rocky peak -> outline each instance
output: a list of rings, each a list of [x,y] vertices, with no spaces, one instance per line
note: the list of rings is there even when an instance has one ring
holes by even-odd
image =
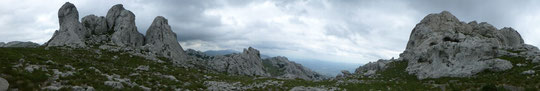
[[[26,42],[16,41],[12,41],[7,43],[1,42],[0,43],[0,47],[22,47],[35,48],[40,46],[39,44],[32,42]]]
[[[319,80],[323,79],[323,76],[322,75],[311,70],[303,66],[292,61],[289,61],[288,58],[280,56],[276,56],[278,57],[274,57],[268,58],[263,60],[263,65],[264,63],[265,68],[269,74],[275,77],[289,79],[293,79],[298,78],[306,80]]]
[[[260,54],[259,51],[251,47],[247,48],[249,49],[244,49],[243,52],[243,54],[246,54],[255,55],[260,58]]]
[[[421,79],[427,78],[450,77],[463,77],[473,75],[484,70],[500,71],[512,68],[512,64],[505,60],[496,58],[504,54],[498,50],[504,51],[508,48],[514,48],[524,46],[523,41],[518,32],[511,28],[504,28],[500,30],[487,23],[483,22],[479,24],[475,21],[467,23],[459,21],[457,18],[447,11],[436,14],[429,14],[412,30],[406,50],[400,55],[401,59],[407,60],[408,64],[407,71],[411,74],[416,74]]]
[[[170,26],[168,24],[168,20],[161,16],[157,16],[154,20],[151,25],[147,31],[146,36],[146,43],[145,47],[150,50],[150,51],[158,54],[159,55],[173,59],[173,61],[180,61],[185,60],[185,55],[184,51],[178,42],[176,34],[172,31]],[[184,63],[182,62],[176,62],[179,63]]]
[[[137,28],[135,24],[135,16],[131,11],[127,10],[125,10],[121,4],[117,4],[119,5],[114,5],[108,12],[106,17],[107,23],[109,29],[113,29],[115,31],[112,35],[111,39],[114,44],[119,46],[123,46],[138,47],[144,45],[144,39],[145,39],[143,35],[137,31]]]
[[[441,22],[450,23],[458,23],[460,22],[454,15],[447,11],[441,11],[443,12],[439,13],[430,14],[425,17],[421,20],[421,23],[432,24],[443,23]]]
[[[58,14],[59,22],[61,25],[64,24],[69,23],[78,22],[79,16],[77,9],[74,5],[74,4],[67,2],[59,9]]]
[[[107,16],[106,20],[107,24],[109,30],[113,30],[114,28],[114,24],[116,24],[115,22],[118,17],[119,17],[121,12],[124,10],[125,10],[125,9],[122,4],[119,4],[115,5],[109,9],[109,11],[107,13],[106,18]]]
[[[231,74],[238,75],[259,76],[270,76],[270,74],[265,71],[264,68],[262,59],[260,57],[259,51],[253,48],[249,47],[248,49],[244,49],[244,53],[238,54],[237,53],[224,56],[216,56],[211,60],[209,61],[208,65],[209,69],[211,69],[215,70],[219,72],[225,72]]]
[[[58,14],[58,16],[60,25],[60,29],[56,31],[55,32],[53,36],[45,45],[48,46],[60,46],[79,47],[83,47],[87,45],[84,42],[84,38],[88,35],[88,31],[81,25],[78,19],[79,19],[77,8],[72,4],[68,2],[67,2],[59,9]]]
[[[102,35],[108,33],[107,25],[105,17],[103,16],[98,17],[98,16],[91,14],[92,15],[88,15],[82,18],[82,25],[88,29],[86,30],[89,30],[91,34],[98,35]]]

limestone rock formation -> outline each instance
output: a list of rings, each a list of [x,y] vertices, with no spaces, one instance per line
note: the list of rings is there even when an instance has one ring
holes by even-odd
[[[175,62],[180,63],[184,63],[180,61],[185,61],[184,57],[185,58],[186,54],[185,54],[183,49],[178,42],[176,34],[172,31],[170,26],[168,24],[168,20],[161,16],[157,16],[147,31],[146,36],[146,43],[145,47],[150,51],[157,54],[158,55],[166,57],[171,59]]]
[[[362,66],[361,66],[355,70],[355,74],[361,74],[359,75],[370,76],[375,74],[373,73],[379,70],[384,70],[387,66],[385,65],[391,62],[396,61],[398,60],[391,58],[393,59],[388,60],[380,59],[376,62],[370,62]]]
[[[208,63],[208,67],[219,72],[225,72],[231,74],[239,75],[258,76],[270,76],[270,74],[269,74],[264,70],[262,60],[260,57],[259,51],[253,48],[249,47],[248,49],[244,49],[243,53],[239,54],[236,54],[238,53],[222,56],[216,56]]]
[[[9,87],[9,84],[7,80],[3,78],[0,77],[0,91],[7,91]]]
[[[118,5],[114,5],[108,12],[106,18],[109,31],[113,28],[114,32],[111,37],[112,42],[116,45],[119,46],[125,46],[136,47],[143,46],[144,44],[144,36],[140,33],[137,30],[135,23],[135,16],[131,11],[123,9],[123,5],[119,4]]]
[[[1,42],[0,43],[0,47],[27,47],[32,48],[39,47],[40,45],[36,43],[30,42],[13,41],[7,43]]]
[[[77,9],[74,5],[68,2],[67,2],[59,9],[58,14],[58,16],[60,25],[60,29],[56,31],[55,32],[53,36],[45,45],[48,46],[66,46],[78,48],[79,47],[85,47],[86,45],[84,42],[84,38],[89,34],[88,32],[82,25],[79,21],[79,17]]]
[[[106,20],[104,16],[101,16],[99,17],[92,14],[87,16],[86,16],[82,18],[82,25],[89,30],[91,34],[95,35],[99,35],[109,33],[107,26],[107,24]]]
[[[311,70],[307,68],[306,68],[300,64],[290,61],[285,57],[277,56],[279,57],[274,57],[268,58],[264,60],[263,61],[266,70],[273,76],[280,78],[284,78],[291,79],[298,78],[308,80],[319,80],[323,78],[323,76],[322,75]]]
[[[108,30],[106,21],[104,16],[101,16],[99,17],[92,14],[93,15],[88,15],[82,18],[82,24],[90,33],[89,38],[86,39],[85,43],[88,44],[96,45],[103,44],[110,42],[110,35],[115,31],[109,30]]]
[[[474,21],[469,23],[461,22],[449,12],[444,11],[438,14],[429,14],[413,29],[405,51],[399,56],[403,59],[408,61],[408,66],[406,70],[411,74],[415,74],[419,79],[445,77],[463,77],[470,76],[485,70],[500,71],[512,68],[512,64],[508,61],[502,59],[498,59],[498,51],[507,48],[522,46],[524,42],[518,32],[511,28],[505,28],[498,30],[491,25],[484,22],[478,24]]]

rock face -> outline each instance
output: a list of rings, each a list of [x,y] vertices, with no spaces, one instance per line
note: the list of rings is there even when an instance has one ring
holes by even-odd
[[[396,61],[398,60],[396,60],[392,58],[393,59],[388,60],[380,59],[376,62],[370,62],[360,67],[355,70],[355,74],[361,74],[359,75],[369,76],[374,75],[375,72],[379,70],[383,70],[388,67],[385,65],[391,62]]]
[[[291,79],[298,78],[308,80],[319,80],[323,78],[322,75],[310,70],[311,69],[306,68],[300,64],[290,61],[285,57],[277,56],[279,57],[273,57],[265,59],[263,61],[265,68],[272,76],[280,78],[284,78]]]
[[[161,16],[157,16],[154,20],[152,24],[147,31],[146,36],[146,43],[145,47],[150,51],[159,55],[170,58],[175,62],[179,62],[183,61],[186,55],[183,49],[178,42],[176,34],[172,31],[170,26],[168,24],[168,20]]]
[[[89,30],[91,35],[87,38],[85,43],[87,44],[94,45],[104,44],[110,42],[110,33],[112,33],[115,31],[109,30],[107,28],[107,24],[105,18],[106,17],[100,16],[100,17],[93,15],[89,15],[82,18],[82,25],[88,30]]]
[[[76,47],[83,47],[87,45],[84,42],[84,38],[89,34],[79,21],[79,17],[77,9],[74,5],[68,2],[67,2],[59,9],[58,14],[58,16],[60,25],[60,29],[56,31],[55,32],[53,36],[45,45],[48,46],[66,46],[78,48]]]
[[[112,42],[116,45],[121,46],[139,47],[144,45],[144,36],[140,33],[137,30],[135,23],[135,16],[131,11],[123,9],[123,5],[119,4],[114,6],[108,11],[106,19],[107,19],[107,24],[109,29],[113,29],[115,31],[114,32],[111,37]]]
[[[101,16],[99,17],[92,14],[93,15],[89,15],[82,18],[82,25],[89,30],[91,34],[96,35],[100,35],[104,34],[109,33],[105,17]],[[114,32],[113,30],[112,32]]]
[[[524,44],[523,40],[517,31],[511,28],[505,28],[498,30],[491,25],[484,22],[479,24],[474,21],[469,23],[461,22],[449,12],[444,11],[438,14],[430,14],[423,19],[413,30],[405,51],[399,56],[403,59],[408,61],[408,66],[406,70],[411,74],[415,74],[420,79],[428,78],[451,77],[464,77],[473,75],[484,70],[501,71],[512,68],[512,64],[508,61],[502,59],[498,59],[498,50],[502,50],[508,48],[519,47]]]
[[[9,85],[8,81],[3,78],[0,77],[0,91],[7,91],[9,87]]]
[[[156,17],[147,31],[145,36],[138,32],[135,23],[135,16],[131,11],[127,10],[120,4],[115,5],[108,11],[106,16],[89,15],[82,18],[82,23],[78,21],[79,18],[77,10],[74,5],[68,2],[62,6],[59,11],[60,25],[60,30],[55,32],[54,36],[44,45],[48,47],[67,46],[77,48],[92,48],[97,47],[101,49],[117,52],[121,51],[129,53],[133,55],[139,56],[162,63],[165,62],[161,57],[167,58],[180,67],[193,67],[206,68],[220,72],[225,72],[230,74],[239,75],[258,76],[307,79],[320,79],[321,75],[303,67],[302,65],[291,62],[285,57],[279,57],[268,59],[269,66],[283,71],[284,74],[272,75],[266,71],[269,69],[264,66],[259,51],[253,48],[244,49],[243,53],[234,54],[222,56],[208,56],[201,52],[189,49],[187,54],[178,42],[177,36],[172,30],[167,19],[161,16]],[[1,46],[10,45],[4,43],[0,43]]]
[[[40,46],[39,44],[31,42],[27,42],[15,41],[11,41],[13,42],[3,43],[5,42],[0,42],[0,47],[24,47],[35,48]]]
[[[241,75],[256,76],[270,76],[270,74],[269,74],[264,70],[262,60],[260,57],[259,51],[253,48],[249,47],[248,49],[244,49],[243,53],[239,54],[234,54],[222,56],[215,56],[208,64],[210,69],[213,69],[220,72],[225,72],[231,74]]]
[[[519,33],[515,30],[507,27],[498,29],[489,24],[484,22],[480,23],[474,21],[467,23],[459,21],[457,18],[447,11],[444,11],[440,13],[427,15],[412,31],[405,51],[401,53],[399,59],[383,60],[367,64],[356,69],[355,74],[370,76],[375,74],[379,70],[384,70],[387,63],[398,61],[407,61],[408,64],[406,70],[410,74],[416,75],[418,79],[448,77],[467,77],[486,70],[495,71],[504,71],[512,68],[513,64],[509,61],[499,58],[504,56],[515,57],[522,57],[533,62],[540,62],[540,49],[531,45],[525,44]]]

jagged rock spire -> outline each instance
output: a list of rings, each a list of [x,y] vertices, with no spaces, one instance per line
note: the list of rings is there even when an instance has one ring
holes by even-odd
[[[125,10],[121,4],[116,4],[118,5],[115,5],[110,9],[109,10],[106,17],[107,23],[109,30],[112,29],[115,31],[112,35],[111,39],[113,43],[119,46],[125,46],[136,47],[143,46],[144,44],[144,36],[140,33],[137,30],[135,23],[135,16],[131,11],[127,10]]]
[[[88,34],[88,32],[84,29],[82,25],[79,21],[79,18],[77,8],[71,3],[67,2],[59,9],[58,14],[58,16],[60,25],[60,29],[56,31],[55,32],[53,36],[45,45],[48,46],[60,46],[79,47],[84,47],[87,45],[84,43],[84,39]]]
[[[151,52],[158,53],[159,55],[167,57],[173,59],[173,61],[183,61],[185,57],[185,55],[184,51],[180,45],[179,45],[176,34],[172,31],[170,26],[168,24],[168,20],[161,16],[157,16],[153,21],[151,25],[148,29],[146,33],[146,43],[145,47],[151,51]]]

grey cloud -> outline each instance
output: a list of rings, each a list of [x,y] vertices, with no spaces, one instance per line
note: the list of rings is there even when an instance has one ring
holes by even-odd
[[[497,0],[493,1],[467,0],[414,0],[410,1],[394,0],[272,0],[229,0],[225,1],[205,0],[175,0],[153,1],[107,1],[81,0],[73,2],[79,10],[81,18],[89,14],[95,14],[99,16],[104,16],[110,7],[116,4],[122,4],[136,15],[136,23],[139,31],[144,34],[155,16],[163,16],[168,19],[173,31],[177,33],[179,42],[186,48],[194,48],[200,50],[230,49],[239,50],[251,46],[271,55],[279,55],[294,58],[320,59],[329,61],[348,60],[344,62],[366,63],[381,58],[397,57],[398,53],[404,50],[407,41],[412,28],[426,15],[430,13],[437,13],[447,9],[463,21],[469,21],[476,20],[480,22],[485,21],[499,28],[507,26],[512,27],[520,24],[518,15],[534,13],[540,4],[532,0],[516,1]],[[27,9],[27,11],[15,11],[10,8],[11,3],[0,3],[0,37],[0,41],[12,41],[16,40],[25,41],[31,40],[43,42],[47,40],[58,27],[56,11],[66,1],[52,1],[48,4],[31,5],[25,8],[23,4],[37,3],[27,1],[22,4],[14,4],[13,9],[20,10]],[[224,14],[229,14],[244,10],[249,13],[242,15],[235,15],[231,17],[245,19],[246,24],[240,27],[236,27],[226,24],[228,16],[212,15],[204,14],[210,10],[223,11]],[[525,31],[515,28],[527,38],[536,38],[529,35],[535,31]],[[275,14],[280,17],[264,17],[252,12]],[[264,6],[265,3],[271,3],[271,6]],[[253,8],[259,11],[248,11]],[[529,25],[528,29],[536,28]],[[34,27],[27,27],[30,23]]]

